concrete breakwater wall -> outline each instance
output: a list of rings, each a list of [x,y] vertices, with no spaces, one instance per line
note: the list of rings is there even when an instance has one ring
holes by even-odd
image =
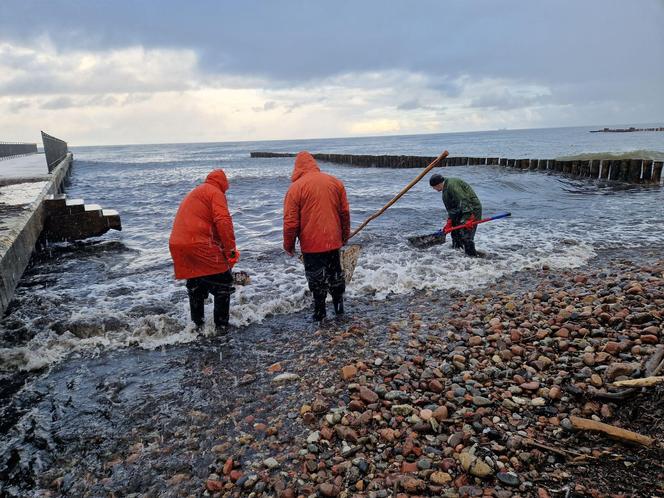
[[[636,159],[557,160],[553,159],[513,159],[494,157],[485,158],[469,157],[455,157],[449,156],[440,163],[442,167],[455,166],[482,165],[499,166],[522,170],[559,173],[582,178],[599,179],[632,183],[637,184],[660,184],[662,180],[663,161]],[[360,155],[318,153],[313,155],[315,159],[319,161],[363,167],[394,168],[423,168],[436,158],[431,156]],[[251,152],[251,158],[295,157],[295,153]]]
[[[11,300],[16,286],[29,262],[31,255],[44,226],[47,214],[43,200],[48,196],[62,191],[64,181],[69,174],[72,162],[72,154],[68,153],[52,171],[49,179],[27,209],[23,210],[17,217],[8,220],[9,225],[0,234],[0,312],[4,311]]]

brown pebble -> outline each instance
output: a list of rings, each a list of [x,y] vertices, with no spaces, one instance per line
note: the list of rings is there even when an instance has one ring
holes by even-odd
[[[345,365],[341,370],[341,376],[343,380],[348,380],[354,377],[357,373],[357,368],[353,365]]]

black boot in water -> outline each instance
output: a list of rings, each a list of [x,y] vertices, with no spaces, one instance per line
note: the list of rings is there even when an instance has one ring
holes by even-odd
[[[191,318],[197,327],[202,327],[204,324],[204,310],[205,300],[208,294],[207,289],[199,284],[195,279],[192,279],[187,281],[186,287],[188,292]]]
[[[313,321],[320,322],[326,318],[326,305],[325,301],[326,297],[326,293],[314,293],[314,308]]]
[[[229,322],[230,294],[216,294],[214,301],[214,320],[217,331],[221,333],[226,333]]]

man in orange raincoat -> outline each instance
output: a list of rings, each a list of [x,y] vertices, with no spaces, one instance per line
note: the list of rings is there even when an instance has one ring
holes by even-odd
[[[335,177],[321,172],[314,158],[307,152],[300,152],[296,157],[291,179],[292,183],[286,194],[284,202],[283,248],[290,256],[294,255],[296,239],[299,239],[304,261],[306,278],[314,300],[314,321],[322,321],[326,316],[325,300],[328,292],[332,295],[335,314],[343,314],[343,296],[345,289],[345,281],[340,262],[340,248],[348,241],[350,230],[350,211],[343,183]]]
[[[199,328],[204,322],[204,303],[210,292],[214,297],[214,322],[219,330],[224,331],[229,321],[230,295],[234,292],[232,268],[239,258],[239,252],[236,247],[233,224],[228,208],[225,193],[230,186],[223,170],[218,169],[212,171],[207,177],[204,183],[193,189],[183,200],[176,214],[169,242],[169,247],[174,265],[176,279],[186,279],[192,320]]]

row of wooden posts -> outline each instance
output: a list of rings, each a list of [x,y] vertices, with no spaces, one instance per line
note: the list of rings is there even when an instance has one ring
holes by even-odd
[[[493,157],[487,158],[465,157],[453,157],[449,156],[440,165],[444,166],[494,165],[523,170],[556,172],[578,177],[609,180],[640,184],[661,184],[664,162],[645,159],[604,159],[582,160],[528,159],[513,159]],[[317,153],[312,155],[317,161],[345,164],[361,167],[394,168],[423,168],[436,158],[427,156],[361,155]],[[251,152],[251,158],[295,157],[294,153],[256,152]]]

